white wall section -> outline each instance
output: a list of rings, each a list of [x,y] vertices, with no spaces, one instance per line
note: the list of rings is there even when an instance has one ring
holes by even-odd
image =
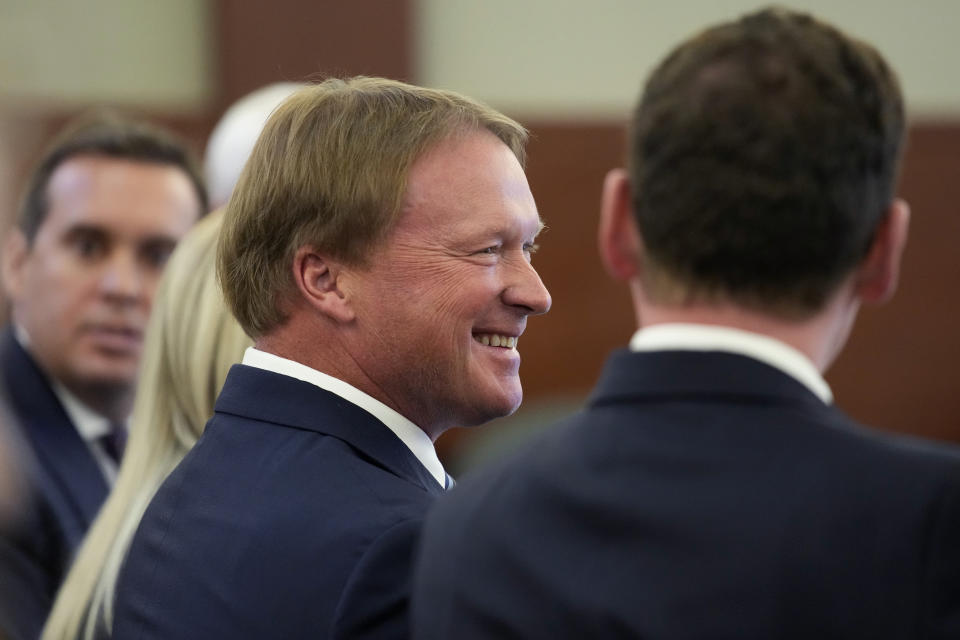
[[[424,84],[458,90],[485,100],[519,117],[625,118],[648,72],[677,42],[717,21],[732,18],[766,5],[735,0],[418,0],[417,79]],[[957,69],[960,59],[960,2],[949,0],[918,0],[908,3],[901,0],[802,0],[788,3],[792,8],[808,11],[877,46],[899,74],[913,118],[955,118],[960,115],[960,83]]]
[[[105,102],[175,111],[192,111],[206,107],[211,91],[212,58],[210,6],[208,0],[0,0],[0,102],[37,108],[71,106]]]

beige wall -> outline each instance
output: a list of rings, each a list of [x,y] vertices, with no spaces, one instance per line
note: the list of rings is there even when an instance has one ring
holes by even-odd
[[[623,118],[650,68],[675,42],[712,22],[756,8],[758,3],[740,0],[417,0],[415,7],[416,82],[461,90],[525,118]],[[173,111],[204,109],[216,92],[211,0],[0,0],[0,106],[74,106],[94,102],[110,102]],[[960,117],[960,82],[956,82],[955,64],[960,55],[960,3],[952,0],[875,0],[797,0],[789,5],[811,11],[878,45],[901,74],[913,115],[923,118]]]
[[[523,117],[623,118],[650,68],[676,41],[717,20],[733,17],[761,5],[740,0],[418,0],[415,9],[416,82],[461,90]],[[0,105],[80,105],[92,102],[109,102],[178,111],[203,109],[216,91],[211,0],[0,0]],[[878,45],[900,73],[914,115],[921,118],[960,117],[960,82],[956,82],[955,64],[960,55],[960,3],[952,0],[876,0],[797,0],[789,5],[815,13]]]
[[[764,4],[740,0],[446,0],[418,0],[417,78],[425,84],[459,90],[486,100],[515,115],[528,118],[624,118],[652,65],[681,39],[718,20],[732,18]],[[960,2],[949,0],[918,0],[908,3],[901,0],[798,0],[784,4],[814,13],[877,45],[900,73],[912,115],[922,118],[960,117],[960,88],[956,68],[960,53]]]
[[[212,83],[210,32],[210,5],[206,0],[0,0],[0,104],[10,107],[39,109],[81,106],[94,102],[106,102],[176,111],[191,111],[203,108],[209,100]]]

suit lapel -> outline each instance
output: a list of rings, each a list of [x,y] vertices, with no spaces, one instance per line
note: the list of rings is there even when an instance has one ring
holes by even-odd
[[[8,328],[0,339],[0,366],[9,391],[10,403],[23,432],[23,437],[30,444],[36,458],[39,488],[56,512],[69,537],[77,543],[94,518],[108,491],[106,480],[84,441],[74,427],[43,373],[30,355],[22,348]]]
[[[235,365],[231,369],[215,407],[216,411],[311,431],[337,438],[349,444],[361,454],[396,475],[420,486],[431,494],[440,495],[443,489],[403,442],[385,425],[368,412],[337,395],[309,383],[287,376],[244,365]]]

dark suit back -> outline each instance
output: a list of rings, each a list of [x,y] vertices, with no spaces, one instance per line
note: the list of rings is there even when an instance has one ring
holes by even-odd
[[[116,638],[255,638],[394,637],[405,634],[409,574],[415,538],[427,506],[442,488],[399,439],[372,415],[336,395],[296,379],[238,364],[231,370],[203,436],[161,487],[142,519],[118,581],[114,630]]]
[[[723,353],[665,352],[638,354],[623,352],[612,357],[587,409],[557,428],[516,459],[461,482],[433,511],[424,530],[413,604],[415,638],[595,638],[628,637],[653,639],[784,638],[960,638],[960,459],[956,451],[864,430],[780,371],[749,358]]]
[[[68,417],[45,375],[30,355],[16,341],[8,328],[0,337],[0,369],[17,441],[22,443],[28,458],[23,464],[30,493],[23,512],[12,527],[8,527],[0,538],[0,630],[12,638],[37,638],[47,616],[57,589],[65,575],[72,557],[108,492],[107,482],[87,446]]]

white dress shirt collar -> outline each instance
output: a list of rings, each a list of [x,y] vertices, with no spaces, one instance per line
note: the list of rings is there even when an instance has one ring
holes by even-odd
[[[105,451],[101,443],[101,438],[111,433],[112,429],[109,419],[92,410],[62,384],[53,378],[48,376],[52,390],[62,405],[69,419],[91,453],[108,482],[112,484],[116,477],[118,469],[116,464]],[[14,334],[17,340],[26,351],[30,352],[30,339],[28,333],[19,325],[14,325]]]
[[[71,422],[87,446],[110,485],[115,481],[118,471],[118,464],[107,454],[101,438],[110,434],[113,428],[109,419],[92,410],[64,386],[55,380],[51,380],[52,389],[60,401]]]
[[[637,330],[630,342],[630,350],[635,351],[684,350],[699,351],[722,351],[747,356],[776,368],[797,380],[805,386],[826,404],[832,403],[833,396],[829,386],[811,360],[797,349],[772,337],[729,327],[687,323],[669,323],[655,325]]]
[[[446,473],[436,453],[433,443],[424,431],[412,422],[388,406],[346,382],[299,363],[249,346],[244,355],[242,364],[295,378],[315,385],[339,396],[370,413],[390,429],[404,444],[424,466],[443,488],[446,484]]]
[[[56,381],[51,381],[51,385],[71,421],[79,434],[86,444],[109,484],[115,482],[118,471],[118,465],[105,450],[102,438],[110,434],[113,428],[109,419],[93,411],[63,385]]]

